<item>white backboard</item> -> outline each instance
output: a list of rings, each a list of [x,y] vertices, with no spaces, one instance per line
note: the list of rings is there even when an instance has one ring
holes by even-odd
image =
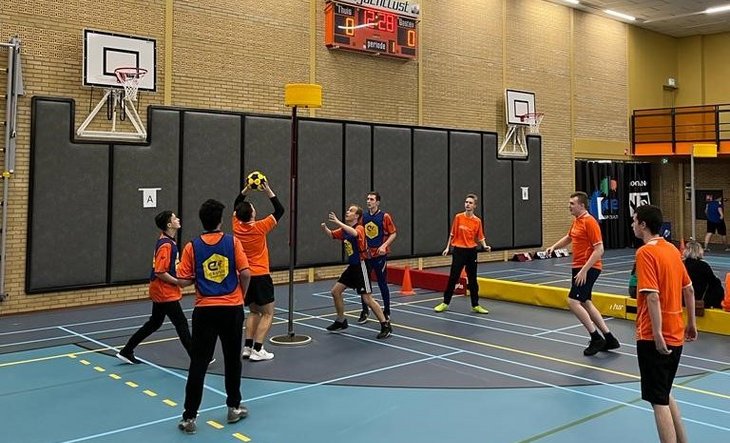
[[[526,114],[537,112],[535,108],[535,93],[526,91],[520,91],[508,89],[505,92],[506,119],[507,125],[528,125],[530,122],[521,120],[520,117]]]
[[[146,68],[147,73],[140,81],[138,90],[151,91],[156,91],[156,39],[121,35],[86,29],[84,33],[84,48],[83,85],[87,86],[107,88],[121,87],[113,70],[120,67]]]

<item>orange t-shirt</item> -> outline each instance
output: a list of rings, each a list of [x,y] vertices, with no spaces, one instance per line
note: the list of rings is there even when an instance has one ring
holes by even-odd
[[[600,227],[595,218],[586,212],[575,218],[570,228],[569,233],[573,247],[573,268],[580,268],[584,266],[590,257],[594,250],[594,246],[603,243]],[[592,267],[599,270],[603,269],[600,258]]]
[[[162,281],[159,276],[149,283],[149,294],[152,301],[159,303],[176,301],[180,300],[182,296],[182,292],[179,286]],[[178,262],[178,257],[171,257],[172,251],[172,246],[168,243],[163,243],[157,250],[154,259],[153,268],[156,275],[170,271],[170,265],[172,261]],[[162,234],[160,238],[165,237]]]
[[[637,286],[637,303],[636,336],[637,340],[653,340],[652,327],[646,300],[646,292],[658,293],[662,320],[662,335],[669,346],[681,346],[684,342],[684,322],[682,314],[682,289],[691,285],[691,280],[681,259],[680,253],[677,248],[662,238],[658,238],[650,241],[638,250],[636,256]]]
[[[476,248],[478,242],[480,242],[485,239],[481,219],[475,215],[467,216],[465,212],[456,215],[453,221],[451,231],[451,245],[455,247],[464,248]]]
[[[196,287],[196,295],[195,306],[235,306],[243,304],[244,294],[239,284],[233,292],[222,296],[208,297],[201,296]],[[195,280],[195,260],[192,242],[188,242],[184,248],[181,260],[176,272],[179,279]],[[234,237],[235,269],[239,272],[249,268],[249,263],[240,241]],[[207,244],[216,244],[225,233],[219,232],[212,232],[201,235],[201,240]]]
[[[266,235],[273,230],[277,224],[276,218],[271,214],[263,219],[247,223],[240,221],[234,214],[232,222],[234,236],[240,241],[242,245],[249,262],[251,275],[253,276],[266,275],[270,273],[269,264],[269,254]]]

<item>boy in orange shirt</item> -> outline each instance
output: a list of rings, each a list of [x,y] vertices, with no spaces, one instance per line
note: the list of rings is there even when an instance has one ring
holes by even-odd
[[[569,206],[570,212],[575,218],[567,235],[546,250],[546,255],[551,256],[554,250],[566,246],[572,242],[573,246],[573,255],[571,289],[568,295],[568,307],[584,326],[590,335],[590,342],[588,346],[583,352],[585,356],[591,356],[600,351],[606,351],[620,347],[618,340],[612,335],[601,314],[591,301],[593,287],[602,269],[601,258],[604,252],[602,237],[598,223],[587,210],[588,204],[588,195],[583,192],[575,192],[570,197]]]
[[[433,308],[435,312],[442,312],[448,309],[456,285],[464,268],[466,269],[472,312],[482,314],[488,314],[488,310],[479,305],[478,293],[479,289],[477,278],[477,241],[485,251],[491,251],[491,247],[486,244],[481,219],[474,214],[477,204],[477,198],[475,194],[467,194],[464,205],[465,211],[456,215],[453,221],[450,235],[442,255],[448,255],[450,248],[453,247],[453,255],[449,278],[443,297],[443,302]]]
[[[268,181],[264,181],[261,186],[273,205],[274,212],[266,217],[256,220],[257,211],[253,204],[245,199],[250,190],[247,185],[238,195],[234,203],[234,213],[232,223],[234,236],[240,240],[249,261],[251,277],[244,304],[249,308],[249,314],[245,322],[245,340],[242,354],[242,358],[254,361],[262,361],[274,359],[274,354],[263,349],[263,343],[272,325],[274,313],[274,286],[269,267],[269,254],[267,242],[267,236],[277,225],[284,213],[284,208],[270,187]]]
[[[645,205],[636,209],[632,225],[635,236],[643,240],[645,244],[636,251],[637,281],[637,313],[636,324],[637,354],[641,378],[641,398],[651,403],[659,436],[661,442],[687,442],[687,437],[676,401],[670,393],[677,370],[684,342],[695,340],[697,336],[694,302],[694,292],[690,278],[682,262],[679,251],[659,234],[663,219],[661,211],[657,206]],[[682,297],[687,311],[687,323],[685,327],[682,314]]]
[[[150,276],[149,295],[153,303],[151,316],[147,322],[131,336],[127,343],[115,356],[127,364],[137,364],[142,362],[134,356],[134,349],[146,338],[161,327],[166,316],[170,319],[176,330],[182,345],[190,356],[191,344],[191,338],[187,319],[184,314],[179,301],[182,295],[176,276],[176,267],[178,259],[178,250],[175,238],[177,233],[181,226],[180,220],[172,211],[166,210],[156,215],[155,222],[161,233],[156,244],[152,270]]]

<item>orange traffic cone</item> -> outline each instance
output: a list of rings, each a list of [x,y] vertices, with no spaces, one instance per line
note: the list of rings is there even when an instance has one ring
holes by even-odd
[[[468,283],[468,279],[467,274],[465,268],[463,268],[460,275],[460,280],[463,279],[465,284],[465,287]]]
[[[724,299],[722,303],[722,306],[725,311],[729,311],[730,313],[730,273],[726,273],[725,284],[725,292]]]
[[[410,268],[407,266],[405,266],[401,291],[400,289],[400,294],[405,295],[415,295],[415,291],[413,289],[411,281],[410,272]]]
[[[684,253],[685,249],[685,241],[683,237],[680,241],[679,247],[679,251],[682,253]]]

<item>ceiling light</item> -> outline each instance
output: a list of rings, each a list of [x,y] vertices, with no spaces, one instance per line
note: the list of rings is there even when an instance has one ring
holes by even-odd
[[[614,11],[610,10],[603,10],[606,14],[620,18],[631,21],[635,21],[637,19],[634,17],[629,15]]]
[[[730,11],[730,5],[726,5],[724,6],[714,7],[706,9],[703,13],[710,14],[717,13],[721,12]]]
[[[581,3],[580,2],[579,0],[564,0],[565,2],[577,5]]]

